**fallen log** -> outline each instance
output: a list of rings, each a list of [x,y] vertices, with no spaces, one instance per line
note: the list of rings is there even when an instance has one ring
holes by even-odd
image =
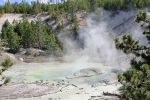
[[[105,92],[103,92],[103,95],[106,96],[114,96],[120,98],[121,98],[121,95],[113,93]]]

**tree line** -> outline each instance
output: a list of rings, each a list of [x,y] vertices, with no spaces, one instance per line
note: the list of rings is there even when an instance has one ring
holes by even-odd
[[[122,9],[126,9],[130,7],[139,8],[145,7],[149,7],[150,5],[150,0],[69,0],[62,2],[64,3],[52,4],[48,3],[46,4],[42,4],[37,1],[38,2],[31,2],[31,4],[28,3],[23,0],[21,3],[15,3],[11,4],[9,1],[5,3],[6,4],[0,6],[0,13],[16,13],[31,14],[35,14],[43,12],[49,12],[50,14],[59,13],[69,12],[73,10],[79,10],[92,11],[100,7],[105,7],[103,8],[111,10]]]
[[[62,50],[62,45],[58,39],[56,35],[52,30],[51,26],[47,25],[45,25],[39,18],[38,20],[29,22],[27,18],[25,18],[21,21],[18,21],[20,22],[14,20],[12,24],[7,20],[5,22],[2,27],[2,30],[1,39],[8,45],[6,46],[10,48],[10,52],[14,53],[18,51],[20,47],[21,48],[36,48],[45,50],[49,50],[53,51]]]

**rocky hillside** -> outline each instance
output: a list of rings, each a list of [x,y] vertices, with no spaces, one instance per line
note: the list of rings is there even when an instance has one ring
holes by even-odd
[[[118,35],[122,33],[126,33],[128,28],[128,31],[132,31],[135,26],[136,28],[137,24],[135,22],[135,16],[137,12],[137,11],[132,10],[126,11],[116,11],[118,12],[103,10],[99,10],[98,9],[97,14],[91,13],[88,17],[86,13],[87,12],[81,11],[76,12],[76,15],[79,22],[79,26],[82,27],[86,26],[86,22],[85,19],[87,19],[89,17],[93,17],[94,20],[99,19],[101,22],[104,21],[108,22],[108,28],[113,31],[113,32],[118,34]],[[11,22],[15,21],[13,20],[18,20],[18,21],[23,19],[23,17],[27,17],[29,21],[33,20],[37,20],[39,18],[47,24],[52,25],[54,31],[59,24],[63,24],[65,27],[66,28],[70,26],[71,24],[68,17],[64,15],[60,16],[61,17],[57,20],[53,18],[47,13],[40,13],[42,14],[31,15],[15,14],[3,14],[0,18],[0,30],[5,21],[7,20]]]

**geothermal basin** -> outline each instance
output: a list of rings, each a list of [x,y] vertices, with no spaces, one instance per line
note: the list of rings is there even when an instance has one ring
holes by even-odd
[[[103,92],[107,92],[120,94],[118,90],[121,85],[117,82],[117,78],[116,77],[118,73],[121,70],[117,69],[113,69],[113,67],[110,67],[102,64],[98,62],[86,62],[82,60],[83,61],[68,62],[56,61],[45,63],[22,63],[14,65],[14,66],[4,73],[11,78],[11,82],[6,86],[1,87],[0,92],[0,96],[3,100],[7,99],[8,100],[14,99],[19,100],[82,100],[89,100],[93,100],[97,99],[101,100],[106,99],[115,100],[118,98],[116,97],[111,97],[103,96]],[[12,91],[14,92],[9,92]]]

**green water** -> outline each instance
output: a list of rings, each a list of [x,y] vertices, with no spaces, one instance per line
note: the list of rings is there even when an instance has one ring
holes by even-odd
[[[55,80],[62,79],[72,74],[74,72],[69,68],[42,68],[32,71],[30,71],[24,74],[26,75],[24,76],[26,80],[32,81],[43,80]]]
[[[46,81],[46,80],[49,81],[63,80],[67,78],[65,77],[69,77],[73,76],[73,74],[81,69],[85,68],[89,68],[86,66],[96,67],[101,69],[104,73],[99,75],[94,76],[90,77],[84,77],[73,79],[69,79],[69,81],[80,83],[86,83],[92,85],[90,84],[95,84],[103,80],[103,78],[108,76],[109,78],[110,74],[106,66],[103,66],[99,63],[88,63],[84,64],[80,63],[64,63],[56,62],[52,62],[50,63],[36,63],[26,64],[26,63],[14,65],[11,69],[8,70],[7,75],[11,77],[12,82],[20,82],[24,81],[31,82],[43,80]],[[106,72],[108,72],[109,73],[105,73],[106,70]]]

